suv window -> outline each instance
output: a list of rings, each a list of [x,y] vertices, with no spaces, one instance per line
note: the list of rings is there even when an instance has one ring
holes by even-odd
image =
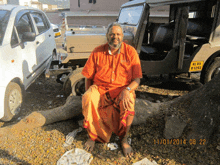
[[[48,24],[43,15],[39,13],[32,13],[32,15],[36,24],[37,28],[39,32],[39,34],[44,32],[48,30],[49,28]]]
[[[127,24],[129,24],[136,25],[139,21],[140,20],[143,9],[144,6],[142,5],[138,6],[135,6],[126,8],[122,8],[122,9],[119,16],[118,23]]]
[[[18,21],[15,25],[18,35],[21,41],[22,38],[22,35],[26,32],[34,32],[31,22],[27,14],[24,14]]]

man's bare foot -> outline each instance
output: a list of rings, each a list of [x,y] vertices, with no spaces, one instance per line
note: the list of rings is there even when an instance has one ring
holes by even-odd
[[[132,148],[129,144],[127,140],[127,137],[124,137],[121,142],[122,147],[123,151],[125,157],[130,157],[130,159],[133,155],[133,151]]]
[[[95,145],[95,141],[91,140],[93,139],[88,138],[87,142],[85,143],[84,148],[85,150],[90,152],[94,150],[93,149]]]

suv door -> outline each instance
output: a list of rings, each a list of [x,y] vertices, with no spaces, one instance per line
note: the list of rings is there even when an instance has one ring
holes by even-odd
[[[37,49],[36,47],[37,63],[42,67],[38,69],[41,73],[45,67],[47,61],[51,58],[53,50],[55,46],[54,45],[55,43],[53,31],[51,27],[50,28],[50,24],[46,17],[43,13],[36,11],[32,11],[31,14],[34,24],[36,28],[36,43]]]
[[[212,7],[215,9],[213,9],[214,13],[213,11],[214,15],[213,13],[214,21],[214,27],[213,25],[211,36],[209,41],[212,47],[219,46],[220,46],[220,25],[219,27],[220,23],[220,0],[218,0],[216,5]]]
[[[136,49],[139,54],[142,43],[146,26],[149,16],[149,6],[145,3],[140,3],[142,4],[135,5],[131,4],[131,6],[126,6],[121,8],[120,13],[118,19],[118,23],[120,23],[123,27],[125,31],[125,32],[129,32],[133,34],[134,38],[133,41],[133,45]]]

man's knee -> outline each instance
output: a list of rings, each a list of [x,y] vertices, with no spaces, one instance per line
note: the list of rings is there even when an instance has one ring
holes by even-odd
[[[91,86],[90,86],[88,90],[83,94],[82,99],[84,101],[91,101],[95,99],[96,101],[100,96],[100,94],[99,94],[97,86],[93,85]]]

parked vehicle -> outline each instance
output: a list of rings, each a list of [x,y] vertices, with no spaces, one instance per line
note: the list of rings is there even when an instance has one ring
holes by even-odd
[[[54,32],[54,36],[55,38],[59,38],[61,35],[61,31],[57,25],[50,23],[50,24],[52,27]],[[36,23],[38,27],[44,26],[44,24],[43,20],[37,17],[34,17],[35,23]]]
[[[219,13],[220,4],[218,0],[147,0],[136,0],[125,3],[121,7],[117,21],[122,25],[124,32],[124,42],[125,42],[135,47],[140,57],[143,75],[146,81],[151,82],[152,80],[161,81],[172,79],[180,75],[190,78],[190,75],[194,73],[200,73],[200,79],[202,83],[206,83],[218,74],[220,69],[220,52],[219,37],[220,11]],[[58,74],[58,78],[62,77],[61,75],[69,75],[64,82],[64,89],[68,95],[70,93],[71,85],[73,90],[72,93],[76,95],[81,95],[84,91],[84,80],[81,71],[93,49],[97,46],[105,43],[106,41],[105,33],[98,33],[89,32],[86,34],[67,31],[65,35],[65,44],[67,52],[67,56],[65,60],[61,61],[58,66],[61,68],[52,73]],[[153,19],[150,17],[151,9],[162,6],[166,6],[169,8],[168,19]],[[63,69],[71,69],[71,70],[68,74],[65,70],[61,73]]]
[[[15,115],[19,113],[22,102],[24,97],[25,91],[31,84],[46,68],[50,63],[52,59],[52,55],[56,55],[56,45],[55,41],[52,27],[50,24],[49,20],[43,11],[34,8],[22,6],[8,5],[0,5],[0,74],[1,78],[0,85],[0,119],[4,121],[8,121],[12,119]],[[35,23],[36,18],[42,21],[43,24],[39,26],[36,22]]]
[[[61,37],[61,31],[57,25],[51,23],[52,28],[53,28],[55,40],[56,39],[58,38]]]

